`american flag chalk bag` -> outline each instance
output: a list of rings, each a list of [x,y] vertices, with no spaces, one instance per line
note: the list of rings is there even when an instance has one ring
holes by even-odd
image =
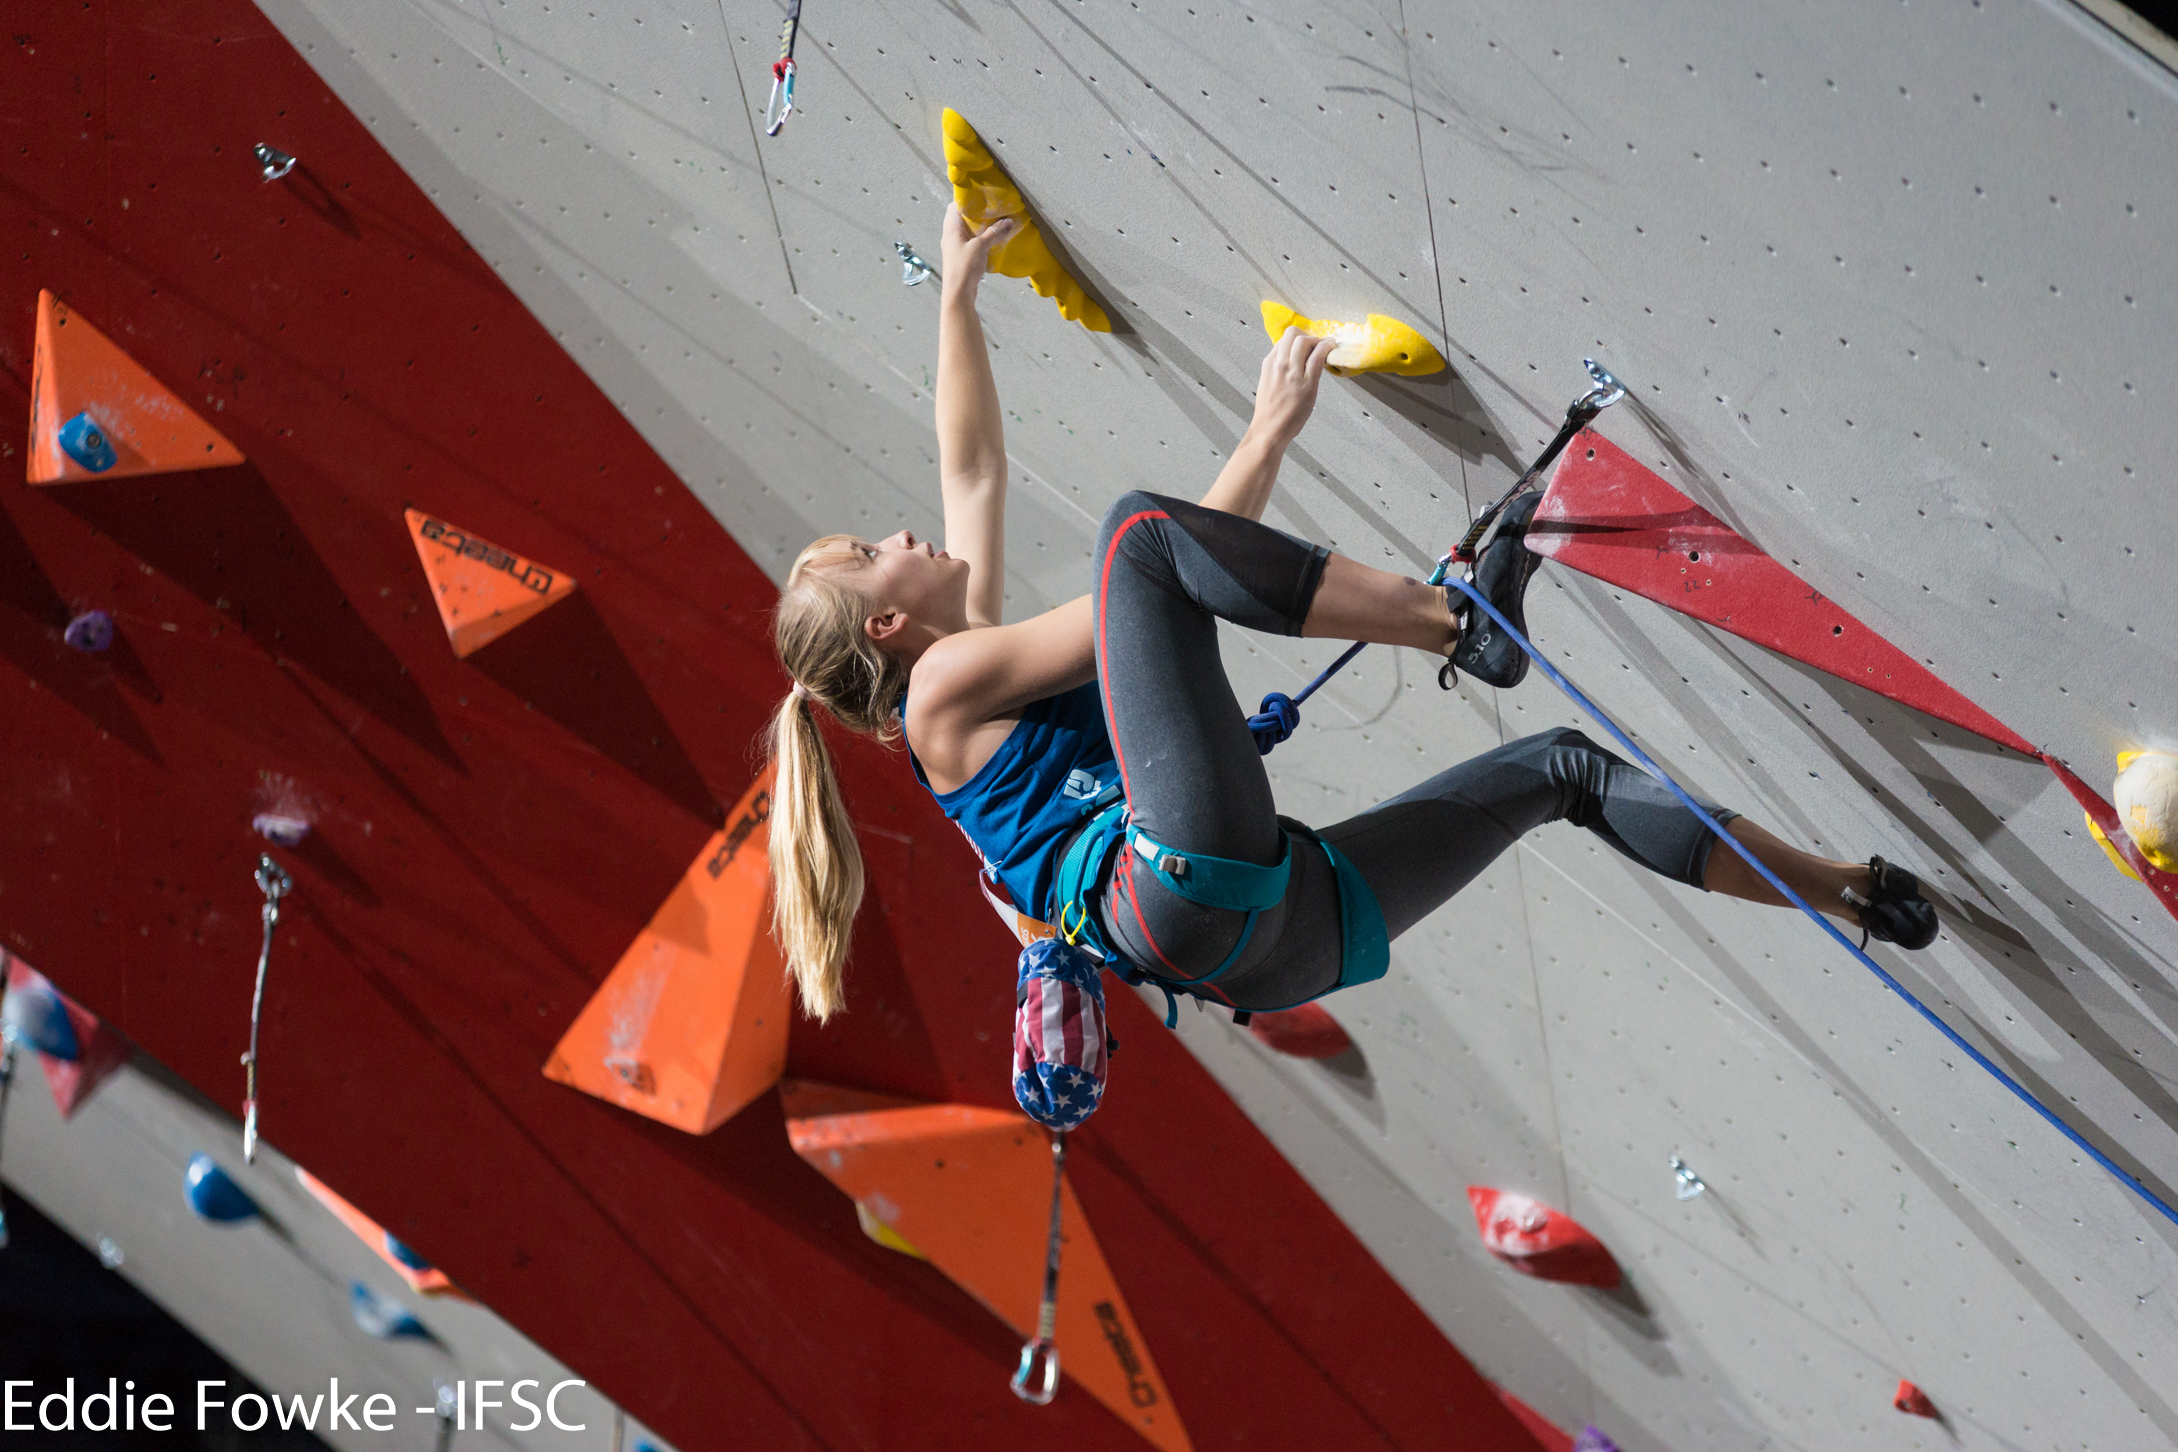
[[[1035,1121],[1062,1132],[1078,1127],[1099,1105],[1106,1082],[1109,1058],[1118,1044],[1107,1036],[1101,965],[1086,952],[1055,937],[1032,942],[1019,956],[1014,1044],[1014,1090],[1020,1106]]]

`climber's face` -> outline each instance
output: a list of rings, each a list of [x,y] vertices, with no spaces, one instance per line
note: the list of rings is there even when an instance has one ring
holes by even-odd
[[[943,634],[964,627],[969,566],[906,530],[876,542],[841,536],[809,564],[826,570],[867,596],[873,608],[873,637],[884,640],[902,623],[912,622]]]

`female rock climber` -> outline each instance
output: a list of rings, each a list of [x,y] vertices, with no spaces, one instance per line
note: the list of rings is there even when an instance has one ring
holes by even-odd
[[[1137,491],[1120,496],[1102,520],[1086,595],[1019,623],[1003,623],[1003,523],[1008,471],[999,402],[975,303],[989,250],[1012,232],[1006,220],[973,234],[956,208],[945,219],[936,414],[946,549],[902,531],[879,542],[838,534],[815,541],[795,561],[775,617],[775,648],[796,685],[775,714],[771,746],[779,769],[770,832],[777,933],[806,1011],[821,1019],[844,1007],[843,970],[864,882],[860,854],[814,711],[820,705],[851,730],[909,744],[912,768],[1025,913],[1055,924],[1125,974],[1246,1010],[1281,1009],[1383,972],[1384,945],[1443,903],[1532,827],[1567,819],[1658,875],[1744,900],[1781,905],[1784,899],[1650,777],[1570,728],[1544,731],[1446,769],[1382,804],[1321,830],[1279,817],[1262,760],[1220,663],[1216,620],[1270,633],[1415,647],[1501,689],[1519,683],[1528,661],[1502,634],[1464,624],[1455,593],[1371,568],[1261,524],[1285,451],[1310,416],[1331,342],[1288,331],[1262,363],[1251,424],[1199,505]],[[1913,876],[1877,857],[1862,865],[1811,856],[1725,808],[1712,814],[1808,901],[1900,947],[1925,947],[1938,925]],[[1508,524],[1479,560],[1476,585],[1516,626],[1535,558],[1520,542],[1540,493],[1514,500]]]

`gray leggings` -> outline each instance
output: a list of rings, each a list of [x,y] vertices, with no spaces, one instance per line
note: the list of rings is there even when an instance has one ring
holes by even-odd
[[[1284,900],[1262,913],[1241,956],[1201,994],[1246,1010],[1283,1008],[1323,993],[1340,978],[1341,933],[1335,874],[1300,824],[1277,817],[1266,771],[1220,661],[1215,619],[1270,633],[1299,636],[1329,552],[1242,517],[1134,491],[1118,500],[1102,522],[1092,585],[1098,674],[1106,716],[1132,815],[1152,840],[1175,849],[1273,866],[1292,828],[1292,869]],[[1529,829],[1560,818],[1590,830],[1619,852],[1662,876],[1700,887],[1713,838],[1658,782],[1570,728],[1559,728],[1516,741],[1449,768],[1376,807],[1319,832],[1361,870],[1394,939],[1451,897]],[[1244,913],[1202,906],[1173,894],[1129,852],[1120,852],[1099,888],[1100,917],[1108,941],[1138,967],[1171,980],[1200,978],[1226,959],[1244,927]],[[1711,807],[1720,823],[1736,814]]]

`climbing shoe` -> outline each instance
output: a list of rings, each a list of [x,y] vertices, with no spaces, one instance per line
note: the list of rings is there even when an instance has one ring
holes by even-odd
[[[1870,937],[1913,951],[1926,947],[1936,939],[1940,924],[1934,907],[1922,895],[1916,877],[1876,855],[1868,863],[1874,886],[1866,897],[1847,887],[1841,896],[1856,908],[1864,930],[1863,949]]]
[[[1529,580],[1541,559],[1524,547],[1523,538],[1543,495],[1541,490],[1529,490],[1505,503],[1503,523],[1477,562],[1472,582],[1477,589],[1516,629],[1525,633],[1524,594]],[[1456,601],[1465,611],[1464,627],[1450,660],[1453,667],[1491,686],[1508,689],[1522,682],[1529,666],[1528,655],[1484,612],[1447,585],[1448,604]]]

